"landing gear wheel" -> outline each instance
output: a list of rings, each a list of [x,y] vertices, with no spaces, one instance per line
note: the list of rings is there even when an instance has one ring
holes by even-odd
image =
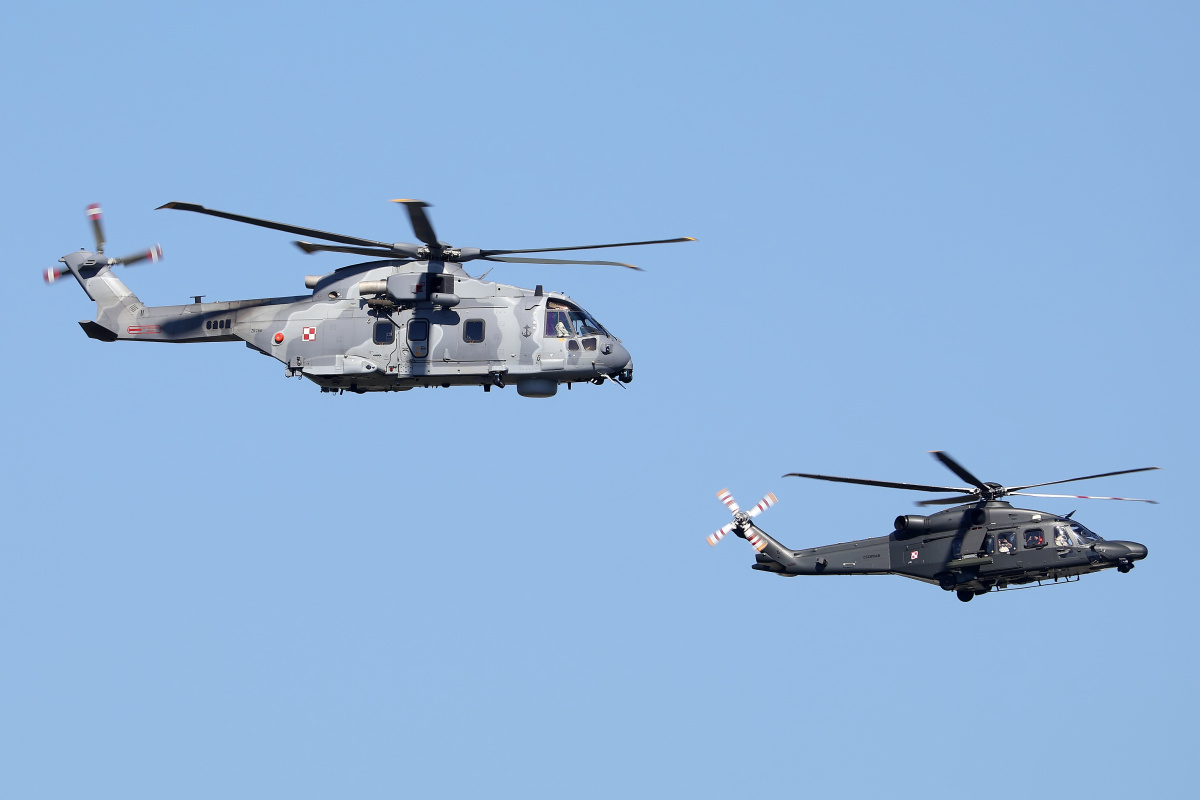
[[[975,595],[975,592],[969,589],[959,589],[956,593],[959,600],[963,602],[968,602],[972,600]]]
[[[946,591],[953,591],[958,583],[954,575],[947,573],[943,573],[937,577],[940,588]]]

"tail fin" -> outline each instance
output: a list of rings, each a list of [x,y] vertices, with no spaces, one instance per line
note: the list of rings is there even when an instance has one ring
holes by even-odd
[[[93,325],[98,325],[115,335],[138,317],[145,305],[113,272],[106,258],[86,251],[79,251],[63,257],[61,260],[91,299],[97,303],[96,321]]]
[[[110,258],[104,255],[105,238],[102,222],[102,210],[98,202],[87,206],[87,215],[92,225],[96,244],[95,253],[81,250],[58,259],[65,265],[65,270],[55,268],[47,269],[43,274],[47,283],[53,283],[69,271],[78,281],[89,297],[98,304],[96,322],[81,323],[90,337],[105,340],[116,338],[123,326],[127,326],[144,311],[144,305],[112,272],[112,267],[118,264],[131,265],[146,261],[156,262],[162,259],[162,250],[160,245],[120,258]]]

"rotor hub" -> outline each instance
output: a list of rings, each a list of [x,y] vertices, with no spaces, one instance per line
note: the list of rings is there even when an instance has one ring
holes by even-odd
[[[984,487],[981,491],[981,498],[987,501],[997,500],[1007,494],[1007,489],[1003,485],[993,482],[988,482],[983,485]]]

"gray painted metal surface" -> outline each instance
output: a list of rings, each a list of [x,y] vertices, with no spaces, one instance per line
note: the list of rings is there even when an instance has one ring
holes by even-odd
[[[500,253],[544,251],[486,251],[475,248],[454,249],[436,240],[421,202],[403,201],[418,234],[426,244],[379,243],[177,203],[165,205],[344,243],[354,246],[298,244],[308,252],[327,251],[393,256],[344,267],[326,275],[306,277],[310,295],[148,307],[112,272],[114,266],[161,255],[161,248],[123,260],[104,257],[99,206],[88,207],[97,238],[96,252],[81,250],[61,258],[66,270],[47,270],[48,282],[70,273],[97,304],[96,320],[79,322],[88,336],[97,340],[175,343],[240,342],[282,363],[286,376],[304,377],[330,392],[406,391],[415,387],[483,386],[485,391],[513,384],[524,397],[554,396],[560,384],[631,382],[634,362],[621,341],[566,295],[489,281],[468,274],[460,262],[474,260],[630,265],[614,262],[505,258]],[[628,246],[686,240],[623,243]]]
[[[1083,575],[1114,568],[1123,573],[1131,571],[1136,561],[1147,558],[1147,547],[1134,541],[1106,541],[1071,518],[1035,510],[1016,508],[999,497],[1026,493],[1021,489],[1155,469],[1151,467],[1015,487],[980,481],[945,453],[934,452],[936,458],[969,483],[971,487],[944,487],[797,473],[791,475],[829,481],[925,491],[948,491],[979,498],[976,502],[956,506],[927,516],[902,514],[895,519],[892,533],[870,538],[798,550],[787,548],[758,527],[751,519],[776,502],[772,493],[749,512],[742,512],[726,489],[716,494],[734,513],[734,521],[708,537],[713,546],[729,531],[746,540],[758,551],[752,569],[790,577],[802,575],[897,575],[929,583],[956,594],[963,602],[986,592],[1077,579]],[[1068,495],[1081,499],[1095,499],[1149,501],[1141,499]],[[943,504],[945,499],[934,499],[921,504]]]

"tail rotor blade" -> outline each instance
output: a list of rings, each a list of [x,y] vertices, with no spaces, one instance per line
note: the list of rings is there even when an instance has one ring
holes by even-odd
[[[763,512],[778,502],[776,497],[773,493],[769,493],[747,513],[751,517],[756,517]]]
[[[43,279],[48,284],[55,282],[64,275],[68,274],[68,270],[51,267],[43,271]]]
[[[102,224],[102,209],[100,203],[93,203],[88,206],[86,212],[88,217],[92,224],[97,247],[97,253],[102,253],[105,241]]]
[[[120,258],[111,260],[109,264],[121,264],[128,266],[147,260],[155,263],[161,260],[163,256],[161,245],[158,244],[143,252]]]
[[[714,546],[735,527],[734,523],[729,523],[707,537],[706,540],[710,546]]]
[[[736,514],[740,512],[740,507],[728,489],[722,489],[716,495],[719,500],[729,508],[732,513]]]
[[[763,537],[759,536],[757,529],[752,526],[746,537],[747,540],[755,550],[761,552],[766,548],[767,542]]]

